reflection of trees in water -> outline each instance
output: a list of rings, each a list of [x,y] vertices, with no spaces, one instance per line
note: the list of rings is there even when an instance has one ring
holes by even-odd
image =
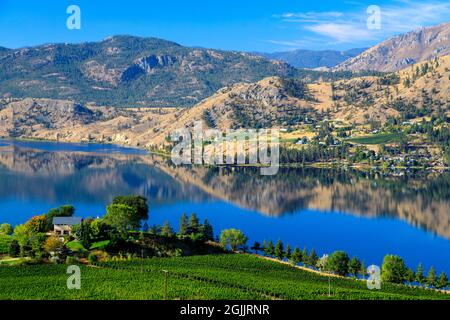
[[[402,219],[450,238],[450,172],[433,177],[425,173],[412,173],[402,177],[384,177],[378,173],[349,170],[306,168],[280,168],[279,173],[273,176],[262,176],[258,167],[233,167],[175,166],[169,160],[144,156],[116,154],[111,155],[73,152],[53,152],[7,147],[0,152],[0,198],[11,197],[29,199],[55,200],[66,202],[107,203],[118,194],[140,194],[146,196],[152,205],[175,203],[182,201],[203,201],[216,198],[272,216],[297,213],[303,209],[316,209],[324,211],[336,211],[365,216],[389,216]]]

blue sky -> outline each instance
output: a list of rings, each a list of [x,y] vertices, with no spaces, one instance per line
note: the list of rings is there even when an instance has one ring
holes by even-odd
[[[297,49],[343,49],[371,46],[391,36],[424,26],[439,24],[450,20],[450,0],[417,1],[413,0],[350,0],[346,1],[264,0],[172,0],[168,1],[150,0],[0,0],[0,46],[15,48],[53,42],[72,42],[97,41],[116,34],[129,34],[143,36],[153,36],[175,41],[186,46],[198,46],[229,50],[262,51],[270,52]],[[81,30],[69,30],[66,26],[67,15],[66,10],[69,5],[78,5],[81,10]],[[369,5],[378,5],[381,10],[381,29],[367,29],[367,9]]]

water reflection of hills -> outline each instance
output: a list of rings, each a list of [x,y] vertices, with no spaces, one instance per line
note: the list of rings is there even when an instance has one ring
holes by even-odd
[[[124,194],[144,194],[155,205],[186,200],[203,201],[211,198],[195,186],[178,182],[151,164],[158,164],[153,158],[133,155],[117,154],[110,155],[75,152],[55,152],[21,148],[17,147],[2,147],[0,151],[0,198],[11,196],[23,199],[40,199],[63,200],[67,202],[80,200],[90,203],[109,203],[115,195]]]
[[[428,176],[419,176],[396,178],[383,178],[354,171],[351,172],[319,169],[283,169],[275,176],[260,176],[259,170],[251,168],[234,168],[176,167],[168,165],[163,159],[147,156],[116,154],[110,155],[74,152],[52,152],[10,147],[0,147],[0,198],[11,196],[23,198],[57,199],[69,202],[81,199],[87,202],[107,203],[114,195],[137,193],[145,195],[153,205],[187,201],[199,202],[214,199],[221,199],[244,208],[255,210],[266,215],[277,216],[298,212],[303,209],[316,209],[326,211],[337,211],[360,216],[372,217],[387,216],[397,218],[450,238],[450,177],[448,173],[432,178]]]

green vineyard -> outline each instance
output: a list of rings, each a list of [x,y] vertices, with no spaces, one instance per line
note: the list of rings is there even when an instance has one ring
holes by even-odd
[[[450,299],[450,295],[430,290],[383,283],[381,290],[368,290],[364,281],[324,276],[253,256],[249,255],[233,255],[198,256],[175,258],[155,258],[131,261],[99,263],[93,266],[81,266],[81,290],[68,290],[66,286],[68,276],[65,265],[46,265],[11,267],[0,267],[0,299],[164,299],[166,295],[168,299],[341,299]]]

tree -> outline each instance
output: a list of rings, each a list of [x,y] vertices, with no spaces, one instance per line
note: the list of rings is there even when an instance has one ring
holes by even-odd
[[[439,289],[443,289],[447,287],[448,285],[448,279],[447,275],[443,272],[441,272],[438,278],[436,286]]]
[[[269,240],[268,244],[267,245],[266,255],[271,256],[273,256],[275,251],[274,252],[274,248],[272,240]]]
[[[94,219],[96,220],[91,220],[91,222],[89,228],[90,236],[92,239],[92,241],[98,241],[106,239],[108,236],[108,226],[103,219]],[[91,219],[87,219],[85,220],[89,220]]]
[[[10,235],[13,233],[13,229],[11,225],[6,223],[0,225],[0,234],[7,235],[9,236]]]
[[[20,246],[17,240],[13,239],[9,244],[9,251],[8,249],[9,256],[14,258],[19,256],[20,252]]]
[[[148,214],[149,210],[148,208],[147,199],[144,197],[136,195],[129,195],[127,196],[119,196],[114,198],[112,204],[115,205],[125,205],[131,207],[135,209],[137,218],[139,218],[139,222],[141,220],[148,220]]]
[[[205,219],[205,220],[201,229],[202,229],[202,233],[203,233],[206,240],[209,241],[214,241],[214,234],[212,225],[209,223],[208,219]]]
[[[396,283],[400,284],[404,282],[407,270],[407,268],[402,258],[398,256],[394,255],[386,255],[384,258],[381,270],[381,280],[387,282]]]
[[[183,213],[180,219],[179,226],[179,235],[182,236],[186,236],[188,233],[188,228],[187,215],[184,213]]]
[[[163,236],[168,237],[172,237],[174,234],[173,230],[170,225],[168,221],[165,221],[161,229],[160,234]]]
[[[415,272],[411,269],[408,268],[405,275],[405,280],[410,283],[414,282],[415,280],[415,276],[416,278]]]
[[[361,277],[365,278],[367,276],[367,272],[366,267],[364,261],[361,262],[361,266],[359,272],[359,273],[361,276]]]
[[[114,228],[123,236],[130,230],[137,229],[140,225],[141,216],[138,215],[136,208],[123,204],[112,204],[107,207],[107,213],[104,219],[106,223]]]
[[[329,270],[334,273],[341,276],[346,276],[349,272],[349,261],[350,261],[349,257],[346,252],[340,251],[335,251],[328,259],[326,267],[327,270]]]
[[[426,281],[427,285],[431,287],[435,287],[437,283],[436,277],[436,273],[434,268],[435,267],[431,266],[428,273]]]
[[[317,263],[319,259],[319,258],[314,249],[313,248],[310,252],[308,259],[308,264],[312,267],[316,267]]]
[[[92,238],[92,234],[91,225],[94,219],[90,218],[82,221],[79,225],[75,227],[73,231],[75,232],[77,239],[82,245],[83,247],[88,248],[89,248],[93,240]]]
[[[226,229],[221,232],[220,241],[220,242],[224,248],[225,247],[230,246],[232,251],[236,251],[246,245],[248,239],[242,232],[242,231],[235,229]]]
[[[296,265],[302,261],[302,255],[300,249],[297,247],[295,247],[290,258],[290,261],[295,265]]]
[[[420,284],[424,284],[425,280],[425,278],[422,264],[420,262],[418,266],[418,268],[417,266],[415,281]]]
[[[361,263],[357,257],[353,257],[349,263],[349,273],[355,277],[358,275],[361,269]]]
[[[252,247],[251,246],[251,250],[255,251],[257,255],[259,252],[262,249],[260,243],[256,241],[255,241]]]
[[[59,240],[59,238],[55,236],[51,236],[47,238],[44,243],[43,248],[47,253],[57,252],[61,250],[63,250],[64,246],[63,242]]]
[[[284,251],[284,249],[282,241],[279,239],[276,244],[275,247],[275,252],[274,250],[275,257],[279,259],[279,260],[283,259]]]
[[[200,224],[199,219],[198,219],[196,214],[194,213],[192,213],[189,220],[188,230],[188,234],[192,234],[199,233],[200,231]]]
[[[41,215],[39,216],[35,216],[33,217],[25,223],[25,226],[28,232],[32,234],[42,233],[47,231],[47,219],[46,215]]]
[[[291,248],[289,244],[287,244],[284,255],[286,259],[288,259],[289,261],[291,254]]]
[[[302,261],[304,265],[305,263],[305,266],[308,262],[309,256],[306,248],[304,248],[302,252]]]
[[[319,259],[317,263],[316,262],[316,267],[320,270],[322,271],[326,271],[327,269],[327,267],[329,256],[325,254],[320,258]]]

